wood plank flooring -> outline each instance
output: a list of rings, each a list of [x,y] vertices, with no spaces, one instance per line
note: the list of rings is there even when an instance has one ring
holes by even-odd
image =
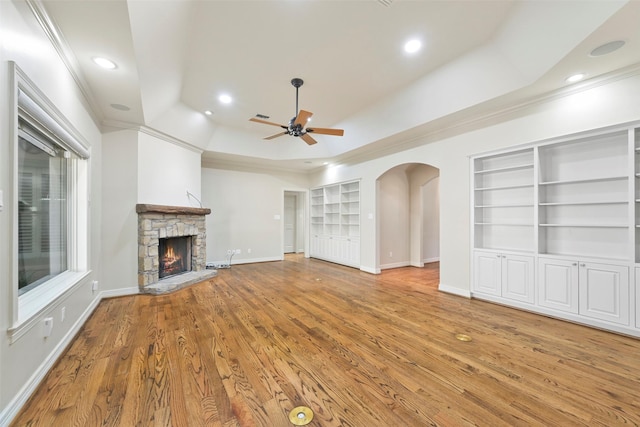
[[[293,255],[280,262],[232,266],[230,270],[220,270],[217,277],[166,296],[135,296],[104,300],[12,424],[18,426],[290,426],[289,411],[299,405],[309,406],[315,414],[310,426],[513,426],[524,425],[565,426],[640,425],[640,340],[600,331],[480,301],[453,296],[437,291],[438,267],[390,269],[377,276],[349,268]],[[473,337],[471,342],[461,342],[454,337],[460,332]]]

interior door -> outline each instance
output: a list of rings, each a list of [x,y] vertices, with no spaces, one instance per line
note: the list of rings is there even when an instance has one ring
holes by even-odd
[[[284,253],[291,253],[295,252],[296,231],[296,195],[284,195]]]

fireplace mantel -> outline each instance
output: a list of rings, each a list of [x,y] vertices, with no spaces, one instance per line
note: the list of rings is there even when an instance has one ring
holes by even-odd
[[[182,215],[208,215],[211,213],[211,209],[207,208],[183,207],[181,206],[168,206],[164,205],[144,204],[136,204],[136,211],[138,214],[145,213],[177,214]]]

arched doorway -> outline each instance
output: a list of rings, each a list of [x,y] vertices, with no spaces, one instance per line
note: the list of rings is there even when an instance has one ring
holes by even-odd
[[[420,163],[410,163],[397,166],[388,170],[377,179],[377,183],[378,241],[377,267],[381,270],[406,266],[422,267],[426,263],[439,261],[439,198],[439,169],[429,165]]]

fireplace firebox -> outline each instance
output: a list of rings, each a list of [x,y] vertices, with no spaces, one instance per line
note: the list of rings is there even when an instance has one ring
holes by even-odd
[[[159,238],[159,278],[164,278],[186,272],[191,271],[191,256],[192,236],[181,236],[183,237]]]

